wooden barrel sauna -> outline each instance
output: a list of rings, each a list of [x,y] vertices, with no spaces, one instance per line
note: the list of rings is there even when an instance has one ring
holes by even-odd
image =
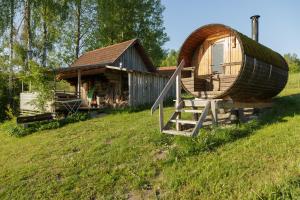
[[[180,50],[178,61],[185,60],[184,72],[182,74],[182,85],[184,89],[195,97],[199,98],[214,99],[230,99],[238,101],[249,102],[267,100],[275,96],[285,87],[288,77],[288,65],[282,56],[278,53],[235,30],[230,27],[220,24],[210,24],[199,28],[192,33],[184,42]]]

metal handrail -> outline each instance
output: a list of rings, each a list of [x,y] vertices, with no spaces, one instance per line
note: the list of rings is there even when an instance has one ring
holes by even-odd
[[[153,105],[151,109],[151,114],[155,113],[154,112],[163,101],[168,92],[172,85],[176,80],[177,75],[180,73],[185,64],[184,60],[182,58],[182,60],[176,69],[174,73],[169,80],[163,89],[161,93]]]

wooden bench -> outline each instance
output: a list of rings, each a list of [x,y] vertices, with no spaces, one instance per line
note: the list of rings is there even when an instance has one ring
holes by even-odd
[[[53,116],[52,113],[42,113],[44,114],[39,114],[27,116],[21,116],[17,117],[17,124],[24,124],[40,121],[53,120]]]

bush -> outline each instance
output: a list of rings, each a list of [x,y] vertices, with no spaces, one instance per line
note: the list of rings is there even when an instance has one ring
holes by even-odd
[[[85,121],[85,120],[89,119],[89,114],[78,113],[70,115],[63,119],[57,119],[50,121],[46,121],[30,123],[27,128],[20,125],[16,125],[11,127],[8,131],[11,136],[20,137],[22,137],[33,133],[38,131],[54,129],[62,127],[67,124],[73,123],[81,121]]]

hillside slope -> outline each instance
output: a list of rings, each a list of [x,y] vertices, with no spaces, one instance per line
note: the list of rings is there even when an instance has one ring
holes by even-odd
[[[298,88],[292,88],[284,91],[275,101],[274,107],[269,111],[257,122],[253,122],[236,127],[218,128],[202,132],[198,138],[173,137],[159,133],[157,113],[151,117],[149,110],[134,113],[122,112],[95,119],[68,125],[60,129],[40,132],[21,138],[15,138],[8,135],[4,130],[14,122],[7,122],[0,126],[0,199],[152,199],[252,199],[300,199],[300,97]],[[173,109],[169,108],[169,115]]]

